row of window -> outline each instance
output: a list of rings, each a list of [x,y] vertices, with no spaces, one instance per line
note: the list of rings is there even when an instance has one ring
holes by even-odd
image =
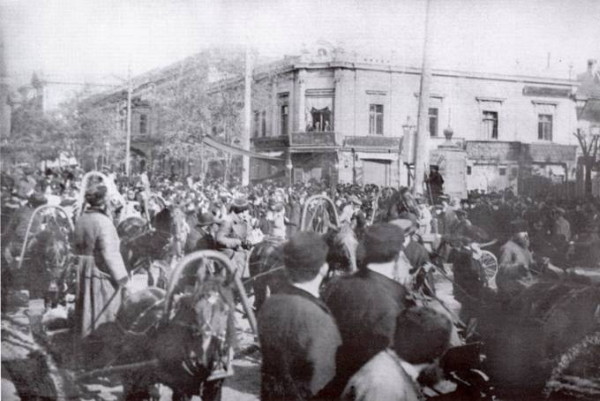
[[[308,132],[321,132],[333,130],[333,112],[327,107],[322,109],[312,108],[308,114],[309,120],[305,129]],[[498,131],[499,123],[498,111],[483,110],[481,117],[481,137],[485,139],[499,139]],[[369,104],[369,135],[384,135],[384,105],[380,104]],[[552,141],[553,135],[553,114],[538,114],[538,140]],[[439,137],[439,108],[429,108],[428,115],[428,130],[431,137]],[[254,113],[254,137],[266,136],[266,111],[258,112]],[[280,129],[281,135],[287,135],[289,132],[289,104],[282,104],[280,107]]]

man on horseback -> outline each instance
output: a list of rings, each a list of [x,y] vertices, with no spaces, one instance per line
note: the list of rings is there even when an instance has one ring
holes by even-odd
[[[249,204],[245,196],[239,196],[234,199],[230,207],[230,213],[225,217],[216,237],[217,242],[221,249],[233,262],[237,270],[242,272],[246,262],[246,252],[251,246],[248,237],[251,232],[252,228],[250,224],[249,208]]]
[[[120,242],[117,232],[110,217],[106,214],[107,188],[103,185],[96,185],[86,191],[85,200],[90,206],[78,220],[75,229],[75,236],[74,243],[75,253],[79,255],[78,278],[78,290],[76,302],[76,321],[78,332],[84,338],[103,323],[115,320],[117,312],[121,304],[122,293],[121,289],[125,288],[129,281],[129,277],[119,250]]]

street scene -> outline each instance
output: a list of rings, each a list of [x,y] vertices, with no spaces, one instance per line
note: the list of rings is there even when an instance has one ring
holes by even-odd
[[[342,401],[548,401],[600,400],[600,7],[599,1],[523,0],[390,0],[318,2],[314,0],[153,0],[41,0],[36,3],[0,0],[1,399],[5,400]]]

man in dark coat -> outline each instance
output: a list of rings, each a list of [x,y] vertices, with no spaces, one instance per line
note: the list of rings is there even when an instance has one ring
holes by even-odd
[[[129,277],[120,252],[120,241],[116,230],[111,219],[106,213],[106,198],[107,188],[103,185],[96,185],[87,190],[85,196],[86,201],[90,206],[78,220],[75,227],[74,240],[74,248],[79,260],[78,273],[78,290],[76,302],[76,322],[78,331],[83,338],[105,322],[114,321],[121,303],[122,289],[129,283]]]
[[[283,250],[285,267],[289,280],[277,293],[269,298],[263,305],[258,316],[259,337],[263,359],[261,370],[261,401],[280,401],[308,400],[326,385],[335,375],[335,357],[336,351],[341,342],[340,335],[329,309],[319,298],[319,287],[328,270],[326,259],[328,248],[324,241],[317,234],[310,232],[300,232],[284,244]]]
[[[443,194],[443,190],[444,180],[442,176],[439,172],[439,167],[435,165],[430,165],[430,173],[426,181],[428,187],[431,195],[433,199],[434,204],[439,204],[439,197]]]
[[[408,290],[398,281],[410,276],[409,272],[399,270],[410,269],[409,263],[400,263],[400,253],[403,248],[404,234],[403,229],[393,224],[385,223],[368,227],[364,233],[360,251],[364,254],[359,272],[332,283],[325,296],[325,300],[337,322],[342,338],[342,344],[336,356],[336,377],[320,395],[324,399],[335,399],[339,397],[350,377],[375,355],[392,344],[396,326],[396,316],[411,303],[407,298]]]

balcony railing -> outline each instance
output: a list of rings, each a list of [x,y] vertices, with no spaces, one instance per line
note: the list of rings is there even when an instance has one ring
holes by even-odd
[[[341,141],[342,135],[339,133],[328,131],[323,132],[293,132],[291,135],[290,146],[295,147],[333,147],[341,145]]]
[[[250,138],[255,148],[262,149],[275,149],[287,147],[289,146],[289,140],[288,136],[279,136],[275,137],[260,137]]]

